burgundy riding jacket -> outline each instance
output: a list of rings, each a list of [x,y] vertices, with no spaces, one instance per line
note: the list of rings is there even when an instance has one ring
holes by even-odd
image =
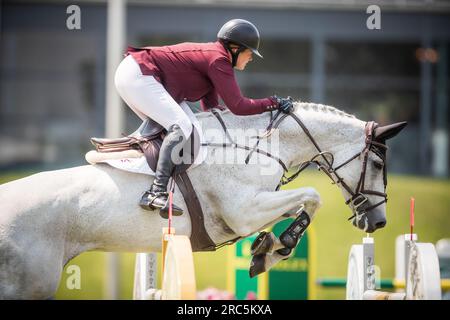
[[[192,102],[200,100],[201,109],[205,110],[219,105],[218,96],[220,96],[232,113],[239,115],[252,115],[264,112],[275,104],[270,98],[260,99],[250,99],[243,96],[236,81],[231,60],[225,47],[219,41],[212,43],[183,43],[169,46],[136,48],[129,46],[125,55],[132,55],[139,65],[142,73],[146,75],[153,75],[164,87],[177,103],[187,100]]]

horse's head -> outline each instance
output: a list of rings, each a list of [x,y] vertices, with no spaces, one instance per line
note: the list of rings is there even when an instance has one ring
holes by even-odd
[[[386,223],[386,204],[387,199],[386,190],[387,180],[386,157],[387,148],[385,141],[395,136],[406,126],[407,122],[402,122],[380,127],[373,122],[368,122],[365,127],[365,137],[362,144],[358,143],[354,150],[343,150],[334,156],[339,163],[333,163],[334,173],[330,174],[340,187],[342,192],[347,200],[346,203],[351,209],[353,214],[351,218],[353,225],[364,231],[371,233],[380,228],[384,227]]]

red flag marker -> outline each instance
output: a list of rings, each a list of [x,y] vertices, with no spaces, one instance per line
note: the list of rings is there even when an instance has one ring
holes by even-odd
[[[412,197],[411,196],[410,203],[410,233],[411,241],[413,241],[413,235],[414,221],[414,217],[415,199]]]

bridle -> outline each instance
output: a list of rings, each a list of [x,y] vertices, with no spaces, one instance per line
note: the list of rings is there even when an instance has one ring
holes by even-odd
[[[359,152],[338,166],[333,167],[334,157],[332,153],[327,151],[322,151],[317,143],[305,125],[298,116],[291,112],[287,114],[285,113],[280,117],[282,112],[278,110],[274,117],[271,111],[271,118],[268,126],[264,134],[257,137],[257,141],[253,148],[235,143],[229,134],[226,126],[221,116],[216,110],[212,109],[212,112],[221,124],[229,143],[204,143],[201,145],[217,147],[231,147],[244,149],[250,151],[245,161],[247,165],[254,151],[269,157],[275,160],[280,164],[284,171],[280,181],[275,190],[279,190],[280,187],[296,179],[300,174],[304,170],[311,164],[316,164],[319,170],[325,172],[329,178],[333,181],[332,184],[340,185],[351,195],[344,203],[350,206],[354,213],[348,220],[356,219],[357,222],[363,215],[377,207],[387,202],[387,193],[365,189],[365,181],[369,152],[372,151],[383,160],[383,173],[384,191],[386,191],[387,182],[386,159],[386,155],[387,145],[374,140],[375,130],[379,125],[372,121],[366,123],[365,130],[365,145],[362,151]],[[301,163],[295,173],[287,177],[288,168],[284,162],[279,158],[265,151],[258,148],[259,142],[262,138],[266,138],[289,116],[294,119],[313,144],[318,152],[308,161]],[[337,172],[341,168],[360,156],[363,156],[362,166],[358,183],[353,191],[344,180]],[[383,198],[382,200],[370,206],[367,195],[375,195]],[[323,159],[325,163],[321,162],[319,158]]]
[[[365,181],[369,152],[373,151],[383,160],[383,174],[384,190],[386,190],[387,183],[386,158],[387,145],[374,141],[374,137],[375,129],[379,126],[374,121],[367,122],[365,128],[365,146],[362,151],[358,152],[340,165],[333,167],[334,157],[332,153],[326,151],[322,151],[318,144],[298,116],[291,112],[282,116],[273,127],[278,127],[283,120],[289,115],[296,121],[316,148],[318,152],[312,159],[301,164],[293,175],[289,177],[286,176],[287,171],[285,171],[277,188],[292,181],[305,169],[312,163],[316,164],[319,170],[325,172],[334,184],[341,184],[344,189],[351,195],[344,203],[353,209],[354,214],[349,219],[357,218],[379,206],[387,201],[387,193],[365,189]],[[358,183],[354,191],[352,190],[337,171],[362,155],[363,157],[362,166]],[[369,205],[367,195],[374,195],[384,198],[376,204]],[[325,165],[316,159],[320,157],[325,161]],[[325,156],[327,155],[331,156],[331,161]],[[332,178],[334,174],[336,179]]]

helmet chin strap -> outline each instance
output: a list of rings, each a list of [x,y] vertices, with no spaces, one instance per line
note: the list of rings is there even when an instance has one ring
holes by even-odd
[[[234,68],[236,65],[238,58],[239,54],[245,50],[247,48],[243,46],[240,46],[234,53],[229,43],[226,43],[226,47],[229,52],[231,53],[232,59],[232,67]]]

